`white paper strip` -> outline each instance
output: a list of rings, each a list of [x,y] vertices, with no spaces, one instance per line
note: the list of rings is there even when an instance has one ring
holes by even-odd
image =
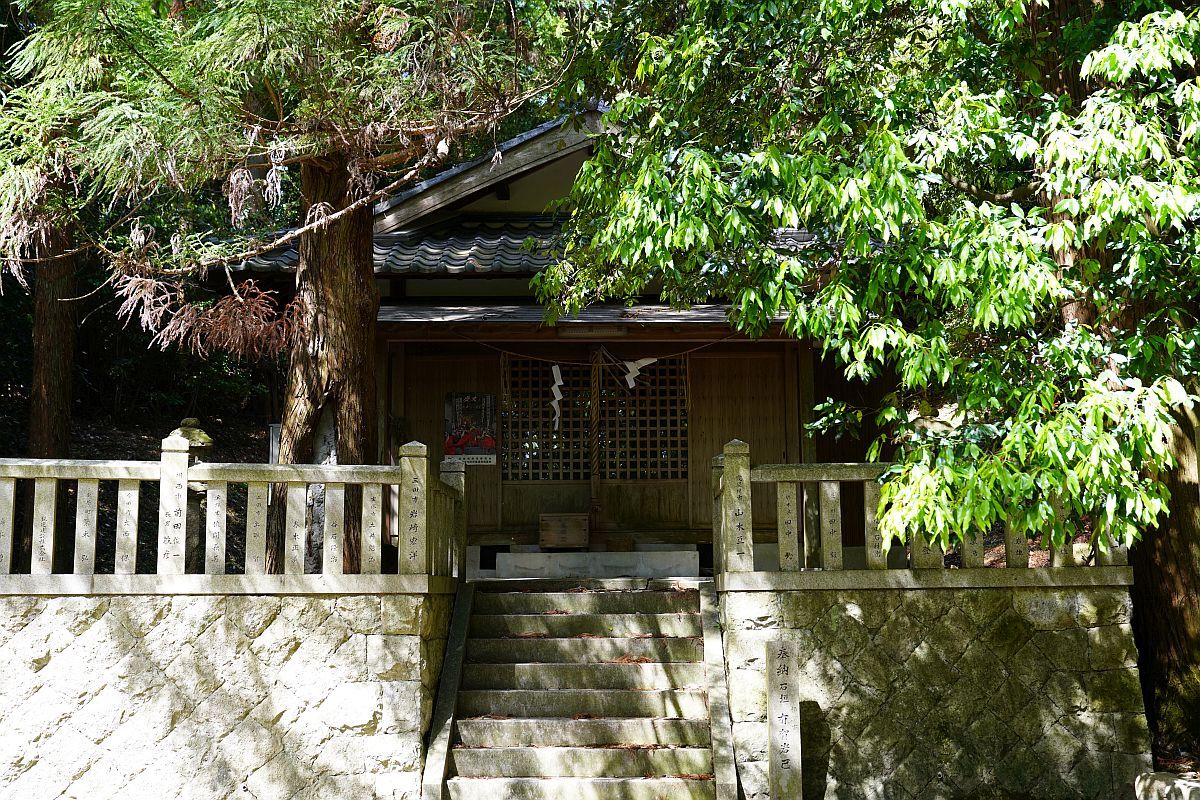
[[[624,361],[626,372],[625,378],[628,388],[633,388],[637,377],[641,374],[641,369],[657,362],[658,358],[644,358],[634,361]]]
[[[550,389],[555,399],[551,401],[551,405],[554,410],[554,430],[558,431],[560,429],[561,415],[561,401],[564,396],[560,388],[563,384],[563,381],[559,365],[552,365],[552,372],[554,379],[554,383]]]

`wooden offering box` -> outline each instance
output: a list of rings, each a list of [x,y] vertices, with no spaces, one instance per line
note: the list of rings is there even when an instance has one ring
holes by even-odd
[[[585,513],[556,513],[550,514],[542,513],[540,517],[540,525],[539,546],[543,548],[587,548],[589,541],[589,515]]]

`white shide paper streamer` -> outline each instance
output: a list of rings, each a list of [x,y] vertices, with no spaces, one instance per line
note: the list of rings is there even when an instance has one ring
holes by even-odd
[[[656,362],[659,359],[653,358],[644,358],[634,361],[625,361],[624,364],[626,371],[625,380],[629,389],[635,386],[635,380],[641,373],[642,369]]]
[[[560,430],[561,415],[561,401],[564,395],[560,387],[563,385],[563,381],[559,365],[552,365],[552,372],[554,379],[551,391],[555,399],[551,401],[551,405],[554,410],[554,431]]]

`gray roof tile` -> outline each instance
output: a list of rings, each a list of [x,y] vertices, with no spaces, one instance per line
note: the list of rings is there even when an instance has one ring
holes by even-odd
[[[543,306],[529,304],[455,306],[437,305],[407,305],[381,306],[378,318],[380,323],[413,324],[450,323],[506,323],[539,324],[544,322],[546,310]],[[598,305],[585,308],[578,316],[561,318],[557,324],[560,328],[578,324],[589,325],[669,325],[690,324],[727,325],[728,304],[699,304],[686,309],[676,309],[663,305],[638,305],[630,307],[617,305]]]
[[[375,236],[373,246],[376,275],[398,275],[531,274],[548,266],[553,260],[561,223],[551,216],[522,216],[498,218],[461,218],[415,231]],[[298,262],[298,249],[292,245],[247,261],[238,267],[256,272],[294,271]]]

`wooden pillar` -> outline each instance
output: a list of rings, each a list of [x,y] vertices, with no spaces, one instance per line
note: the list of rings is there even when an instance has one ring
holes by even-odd
[[[592,531],[598,530],[602,511],[601,500],[601,461],[600,440],[601,418],[601,385],[603,366],[601,348],[597,346],[592,348],[590,356],[589,434],[590,494],[589,520]]]

